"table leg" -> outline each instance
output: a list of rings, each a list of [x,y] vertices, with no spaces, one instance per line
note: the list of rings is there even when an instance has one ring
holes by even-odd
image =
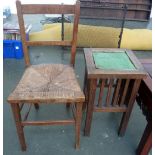
[[[19,104],[14,103],[12,104],[11,105],[12,111],[13,113],[16,126],[17,132],[19,139],[22,151],[26,151],[26,146],[24,134],[23,127],[21,123],[22,119],[21,121],[20,109]]]
[[[129,120],[133,107],[136,97],[140,84],[141,80],[135,80],[134,83],[133,87],[131,91],[131,95],[128,103],[128,107],[126,112],[124,112],[121,122],[118,133],[120,137],[121,136],[124,136],[126,130]]]
[[[91,125],[93,114],[94,103],[96,91],[97,79],[90,79],[88,82],[88,90],[87,90],[88,92],[88,96],[87,109],[86,119],[84,133],[85,136],[89,136],[90,135],[90,131]]]
[[[152,146],[152,123],[150,123],[152,122],[148,123],[146,127],[140,142],[136,151],[137,155],[147,155],[149,152]]]

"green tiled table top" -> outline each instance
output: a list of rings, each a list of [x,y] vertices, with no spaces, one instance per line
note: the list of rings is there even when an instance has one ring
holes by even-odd
[[[96,67],[96,68],[100,69],[109,70],[134,70],[136,69],[132,62],[126,53],[127,52],[108,52],[104,51],[102,52],[93,52],[93,56]]]

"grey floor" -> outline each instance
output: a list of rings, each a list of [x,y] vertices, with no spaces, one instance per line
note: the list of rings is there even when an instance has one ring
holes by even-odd
[[[90,137],[84,137],[83,132],[85,120],[85,113],[83,114],[83,118],[81,130],[81,145],[80,150],[74,150],[74,144],[75,140],[74,127],[72,126],[59,126],[31,127],[24,127],[27,146],[27,151],[23,153],[20,148],[19,142],[17,137],[16,130],[10,106],[6,101],[9,94],[15,87],[19,81],[23,73],[25,68],[23,59],[18,60],[14,59],[4,59],[4,71],[3,75],[4,83],[4,107],[3,111],[4,115],[4,155],[19,155],[23,154],[32,155],[74,155],[78,154],[83,155],[103,155],[101,154],[110,155],[134,155],[137,146],[144,130],[146,123],[145,117],[143,116],[141,111],[139,107],[135,103],[125,136],[123,137],[118,137],[117,133],[122,114],[118,113],[94,113],[92,126],[91,133]],[[33,48],[30,48],[30,55],[32,64],[49,63],[61,63],[65,64],[69,62],[70,55],[68,50],[63,50],[59,47],[37,47]],[[72,117],[71,111],[67,111],[64,105],[44,105],[44,104],[40,106],[40,110],[36,111],[33,107],[28,118],[29,119],[37,120],[42,119],[52,119],[67,118]],[[84,57],[82,49],[77,49],[75,70],[81,89],[83,86],[84,70],[85,64]],[[151,51],[137,51],[135,53],[137,57],[142,58],[151,58],[152,54]],[[145,26],[147,27],[149,23],[144,23]],[[24,107],[25,112],[27,107]]]

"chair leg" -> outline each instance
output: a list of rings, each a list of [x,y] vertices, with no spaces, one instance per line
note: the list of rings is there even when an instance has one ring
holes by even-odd
[[[24,134],[23,127],[21,123],[21,118],[19,104],[13,103],[15,104],[11,104],[12,111],[13,113],[16,126],[17,132],[19,139],[22,151],[26,151],[26,146]]]
[[[85,71],[85,75],[83,85],[83,91],[85,95],[85,102],[83,104],[82,110],[85,111],[86,107],[87,99],[88,97],[87,94],[88,96],[87,91],[87,77],[86,68]]]
[[[37,103],[35,103],[34,106],[36,110],[39,110],[39,104]]]
[[[66,108],[70,108],[70,103],[66,103]]]
[[[80,130],[81,126],[82,112],[82,103],[77,103],[76,106],[76,122],[75,127],[76,125],[75,129],[76,127],[76,146],[75,144],[76,149],[79,149],[80,147]]]

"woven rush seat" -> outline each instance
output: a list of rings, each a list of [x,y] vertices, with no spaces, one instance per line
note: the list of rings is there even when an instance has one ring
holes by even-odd
[[[41,102],[52,102],[71,102],[69,101],[75,102],[79,102],[84,101],[84,95],[76,79],[76,76],[72,67],[68,65],[58,64],[42,64],[40,65],[33,65],[27,68],[24,73],[22,78],[19,83],[15,89],[10,95],[8,98],[8,101],[11,102],[17,103],[22,102],[36,103]]]

